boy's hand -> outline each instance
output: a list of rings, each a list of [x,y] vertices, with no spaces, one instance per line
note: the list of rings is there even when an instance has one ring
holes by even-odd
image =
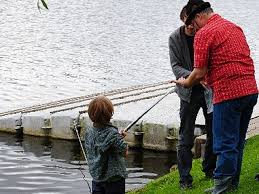
[[[121,129],[119,132],[124,138],[127,134],[128,133],[124,130],[126,129]]]

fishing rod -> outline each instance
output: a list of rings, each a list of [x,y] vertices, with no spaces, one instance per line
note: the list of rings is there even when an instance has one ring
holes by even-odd
[[[134,125],[148,112],[156,105],[167,96],[171,93],[174,93],[176,91],[175,86],[174,88],[170,90],[157,101],[142,114],[134,121],[127,126],[124,130],[124,132],[126,132]],[[74,121],[74,130],[76,134],[85,159],[86,162],[87,160],[87,159],[84,148],[82,144],[78,130],[82,129],[81,128],[80,123],[80,118],[81,114],[85,113],[87,111],[79,111],[79,114]],[[84,173],[80,170],[83,175],[83,179],[87,182],[90,192],[91,192],[90,184],[89,183],[85,178],[85,177]]]
[[[174,88],[170,90],[163,96],[151,106],[142,114],[134,121],[129,124],[123,131],[124,132],[126,132],[140,120],[144,115],[148,112],[162,100],[171,93],[174,93],[176,90],[175,85]]]

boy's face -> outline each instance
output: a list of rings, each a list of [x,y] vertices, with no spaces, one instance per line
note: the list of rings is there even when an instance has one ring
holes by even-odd
[[[196,30],[192,24],[188,25],[185,25],[185,32],[188,34],[186,35],[193,36],[194,36],[196,32]],[[187,19],[187,15],[186,18],[185,16],[183,22],[185,23]]]

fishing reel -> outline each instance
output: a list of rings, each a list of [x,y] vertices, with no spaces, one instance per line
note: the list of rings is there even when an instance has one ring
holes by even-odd
[[[80,111],[78,115],[76,118],[75,117],[73,124],[74,128],[73,128],[75,132],[77,131],[80,135],[80,133],[82,128],[80,124],[80,117],[82,113]]]

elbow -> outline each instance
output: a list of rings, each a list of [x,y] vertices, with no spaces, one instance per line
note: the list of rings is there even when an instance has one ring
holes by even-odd
[[[201,75],[197,75],[195,79],[198,81],[202,81],[205,77],[206,74],[202,75],[204,74],[199,74]]]
[[[204,79],[206,75],[207,71],[207,69],[205,68],[201,69],[194,69],[196,70],[195,75],[195,80],[200,81]]]

